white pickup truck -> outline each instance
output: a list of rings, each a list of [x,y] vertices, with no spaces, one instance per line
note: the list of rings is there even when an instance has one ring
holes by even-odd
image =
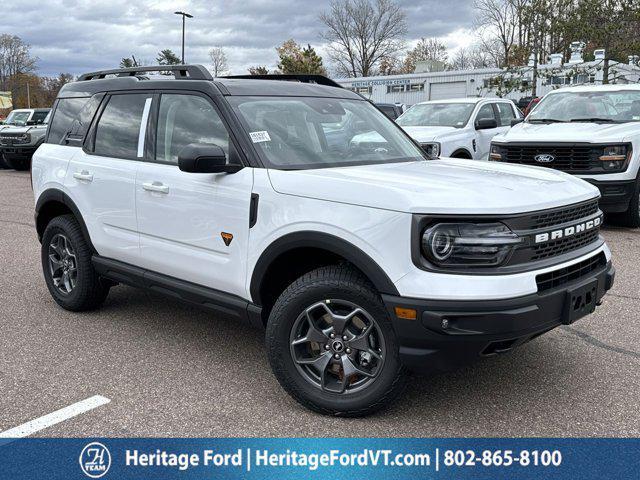
[[[430,157],[447,157],[484,160],[488,158],[491,141],[494,136],[506,132],[511,126],[514,120],[522,117],[512,100],[493,98],[461,98],[423,102],[415,105],[397,119],[397,123],[415,140],[420,144]]]
[[[565,88],[548,93],[523,122],[502,135],[495,137],[491,149],[490,160],[520,164],[544,166],[576,175],[598,187],[601,193],[600,208],[606,213],[611,214],[627,226],[640,228],[640,85],[603,85],[597,86],[581,86]]]

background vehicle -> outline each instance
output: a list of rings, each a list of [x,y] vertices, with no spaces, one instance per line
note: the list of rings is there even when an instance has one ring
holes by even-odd
[[[536,105],[540,102],[541,98],[542,97],[535,97],[537,98],[533,98],[523,111],[523,115],[526,117]]]
[[[386,115],[392,120],[396,120],[403,112],[401,105],[394,104],[390,103],[376,103],[375,105]]]
[[[440,372],[515,347],[563,323],[571,323],[592,312],[615,278],[610,252],[598,233],[601,220],[595,187],[561,172],[462,160],[426,161],[426,155],[397,125],[360,96],[321,76],[300,76],[300,82],[282,81],[282,75],[262,79],[214,78],[203,66],[139,67],[86,74],[61,89],[45,142],[34,155],[32,175],[44,278],[54,300],[66,310],[81,311],[99,307],[117,282],[164,293],[266,329],[268,359],[281,386],[303,405],[325,414],[351,416],[367,415],[389,404],[403,389],[406,368]],[[549,238],[557,226],[558,219],[575,230],[564,239]],[[353,142],[359,131],[369,132],[373,142]],[[175,80],[146,74],[158,70],[174,72]]]
[[[488,157],[491,140],[495,135],[506,132],[510,127],[513,119],[520,118],[520,114],[512,101],[500,99],[472,98],[430,101],[414,105],[396,121],[413,139],[420,143],[431,157],[447,157],[484,160]]]
[[[45,138],[49,118],[50,114],[48,112],[45,119],[41,122],[33,126],[11,126],[0,131],[0,156],[4,158],[5,166],[16,170],[29,170],[31,163],[32,155],[43,142]],[[32,121],[26,122],[31,123]]]
[[[492,147],[491,159],[497,161],[547,167],[573,174],[597,186],[602,196],[600,203],[601,209],[631,227],[640,227],[640,84],[623,85],[583,86],[559,89],[546,95],[524,123],[515,126],[505,134],[495,138]]]

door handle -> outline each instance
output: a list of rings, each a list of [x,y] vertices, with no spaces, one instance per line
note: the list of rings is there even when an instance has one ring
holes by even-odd
[[[93,178],[93,174],[92,174],[86,170],[83,170],[79,172],[75,172],[73,175],[74,178],[81,181],[92,182]]]
[[[147,182],[143,183],[143,189],[147,191],[165,194],[169,194],[169,186],[165,185],[164,184],[160,182],[155,181],[153,182]]]

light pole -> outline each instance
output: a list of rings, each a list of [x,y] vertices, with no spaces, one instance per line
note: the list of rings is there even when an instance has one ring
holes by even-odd
[[[185,64],[185,18],[192,18],[194,17],[190,14],[185,12],[179,11],[175,11],[177,12],[173,12],[177,15],[181,15],[182,17],[182,64]]]

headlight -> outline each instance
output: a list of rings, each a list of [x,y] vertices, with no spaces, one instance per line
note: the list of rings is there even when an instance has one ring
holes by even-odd
[[[611,171],[620,171],[626,168],[631,157],[632,151],[630,145],[616,145],[614,146],[605,146],[603,149],[602,155],[599,156],[599,160],[603,162],[602,165],[604,170]]]
[[[495,144],[491,144],[490,154],[489,156],[489,160],[494,161],[501,161],[502,159],[502,148],[499,146]]]
[[[431,142],[427,143],[420,143],[422,149],[427,155],[429,159],[437,159],[440,155],[440,143],[436,142]]]
[[[422,234],[422,250],[427,260],[441,267],[494,267],[503,264],[517,245],[521,244],[523,240],[502,223],[477,224],[473,223],[440,223],[429,227]]]

